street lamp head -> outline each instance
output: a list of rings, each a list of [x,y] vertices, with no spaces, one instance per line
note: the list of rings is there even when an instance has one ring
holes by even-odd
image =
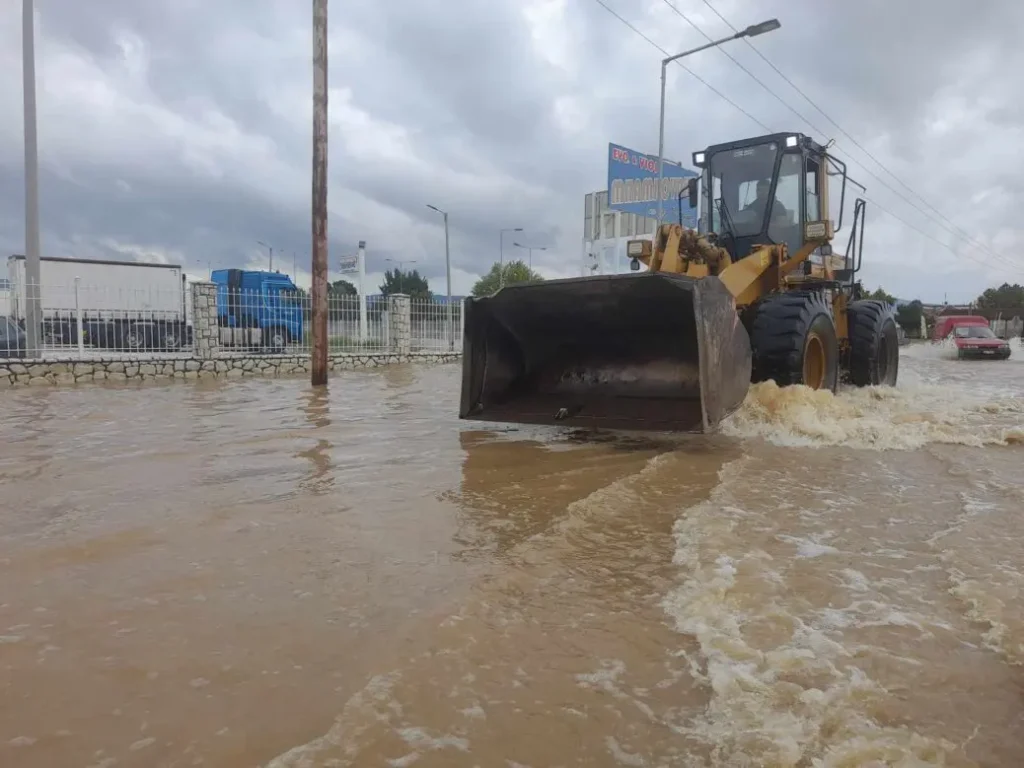
[[[516,247],[525,248],[528,246],[525,246],[517,242],[513,242],[513,245]]]
[[[427,204],[427,207],[431,209],[440,213],[441,211],[436,206],[429,204]]]
[[[518,228],[514,228],[512,231],[516,232],[520,232],[524,231],[522,227],[516,227]]]
[[[780,28],[781,24],[777,19],[774,18],[754,25],[749,26],[741,32],[740,36],[745,37],[754,37]]]

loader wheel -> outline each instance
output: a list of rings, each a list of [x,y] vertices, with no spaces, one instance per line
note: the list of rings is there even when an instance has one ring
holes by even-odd
[[[856,386],[895,386],[897,379],[899,363],[898,333],[894,314],[884,302],[871,300],[851,302],[847,311],[850,342],[849,381]]]
[[[769,296],[758,304],[752,325],[751,341],[753,356],[752,380],[756,382],[772,379],[780,386],[802,384],[813,389],[826,389],[835,392],[839,381],[839,352],[837,335],[830,305],[822,294],[814,292],[791,292]]]

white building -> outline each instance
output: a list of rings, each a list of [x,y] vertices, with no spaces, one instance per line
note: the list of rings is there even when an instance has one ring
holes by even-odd
[[[629,271],[629,260],[626,254],[626,241],[641,238],[652,239],[656,228],[656,219],[609,209],[607,204],[608,194],[605,189],[585,195],[585,207],[584,230],[581,259],[581,275],[616,274]],[[670,210],[666,209],[666,220],[674,220]]]

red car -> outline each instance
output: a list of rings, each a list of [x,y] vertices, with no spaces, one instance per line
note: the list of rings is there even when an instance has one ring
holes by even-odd
[[[937,342],[952,337],[958,351],[958,358],[989,358],[1005,360],[1010,357],[1010,346],[1006,341],[997,337],[992,331],[985,317],[967,315],[941,317],[937,321],[932,339]]]

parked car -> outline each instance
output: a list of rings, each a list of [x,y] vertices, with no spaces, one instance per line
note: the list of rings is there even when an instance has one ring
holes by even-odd
[[[26,350],[26,334],[15,319],[9,316],[0,317],[0,358],[24,358]]]

